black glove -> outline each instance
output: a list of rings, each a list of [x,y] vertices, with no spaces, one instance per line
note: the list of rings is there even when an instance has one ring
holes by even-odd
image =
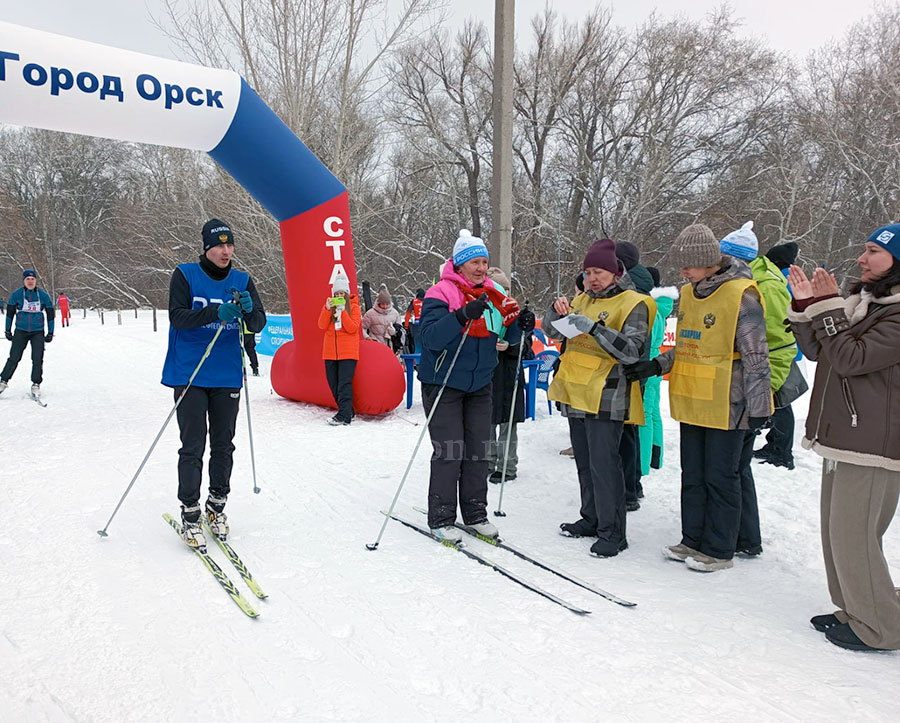
[[[658,361],[654,359],[646,361],[640,361],[630,365],[622,365],[627,382],[636,382],[654,376],[659,376],[662,374],[661,367]]]
[[[5,332],[5,336],[8,341],[12,341],[13,339],[13,335],[11,331],[10,330],[6,330]]]
[[[519,314],[517,318],[517,323],[523,334],[531,333],[535,329],[536,321],[536,316],[526,305]]]
[[[470,320],[476,320],[482,317],[484,313],[488,308],[487,295],[483,293],[479,298],[471,301],[461,308],[456,310],[455,314],[460,323],[463,324]]]
[[[50,343],[53,339],[53,333],[49,333],[45,335],[44,339],[45,343]]]
[[[765,427],[769,420],[769,417],[755,417],[751,416],[748,420],[748,426],[751,431],[757,431]]]

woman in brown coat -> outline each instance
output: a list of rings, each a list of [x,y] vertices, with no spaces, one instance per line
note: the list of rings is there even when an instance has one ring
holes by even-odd
[[[803,446],[823,456],[821,507],[822,540],[828,587],[837,612],[813,617],[810,623],[836,645],[853,650],[900,649],[900,601],[882,551],[882,538],[894,515],[900,494],[900,357],[896,351],[900,349],[900,223],[875,230],[858,260],[862,277],[847,299],[841,298],[834,277],[818,267],[810,281],[798,266],[791,266],[789,280],[794,297],[789,318],[803,353],[817,364]]]

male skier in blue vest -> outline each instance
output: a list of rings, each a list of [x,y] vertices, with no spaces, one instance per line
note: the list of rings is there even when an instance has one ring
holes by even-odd
[[[173,273],[170,283],[169,302],[170,329],[167,353],[161,383],[173,388],[176,402],[199,364],[199,370],[177,409],[181,443],[178,467],[178,495],[182,509],[183,538],[190,547],[203,549],[207,544],[200,525],[202,464],[209,421],[210,454],[209,465],[209,493],[206,503],[206,518],[211,531],[223,540],[230,531],[224,509],[230,487],[234,435],[243,380],[241,348],[243,337],[242,321],[249,332],[260,332],[267,322],[262,303],[249,274],[233,268],[234,238],[229,225],[217,219],[211,219],[202,228],[203,252],[198,263],[180,264]],[[201,358],[221,325],[222,331],[202,365]]]
[[[55,313],[53,303],[47,292],[37,286],[36,271],[27,268],[23,273],[23,286],[12,293],[8,302],[5,335],[6,339],[12,342],[9,357],[0,374],[0,394],[6,389],[9,381],[15,371],[27,345],[31,343],[32,369],[32,396],[38,400],[40,396],[40,385],[42,380],[44,345],[53,340]],[[44,333],[44,315],[45,311],[47,316],[47,334]],[[14,317],[16,322],[16,329],[13,334],[12,327]]]

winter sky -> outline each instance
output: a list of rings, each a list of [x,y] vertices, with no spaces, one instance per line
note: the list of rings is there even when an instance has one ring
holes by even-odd
[[[165,0],[0,0],[0,20],[10,22],[159,56],[178,57],[165,35],[151,23],[151,15],[161,16]],[[846,0],[731,0],[730,5],[744,24],[744,31],[747,35],[766,39],[771,47],[800,56],[843,34],[848,27],[871,12],[874,4],[873,0],[850,2]],[[617,0],[613,5],[614,21],[627,29],[640,24],[654,11],[664,16],[679,14],[694,18],[701,18],[723,4],[722,0]],[[517,0],[516,5],[517,38],[527,38],[530,19],[548,4],[565,17],[576,19],[584,15],[591,0]],[[470,16],[492,26],[494,3],[489,0],[451,0],[446,4],[450,20],[458,24]],[[388,0],[396,5],[402,0]]]

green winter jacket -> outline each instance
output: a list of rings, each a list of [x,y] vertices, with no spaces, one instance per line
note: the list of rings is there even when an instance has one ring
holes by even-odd
[[[787,313],[791,303],[791,297],[785,277],[775,264],[765,256],[759,256],[748,263],[765,305],[766,334],[769,352],[771,371],[771,386],[774,393],[784,384],[790,370],[791,363],[797,354],[797,346],[793,333],[786,329]]]

